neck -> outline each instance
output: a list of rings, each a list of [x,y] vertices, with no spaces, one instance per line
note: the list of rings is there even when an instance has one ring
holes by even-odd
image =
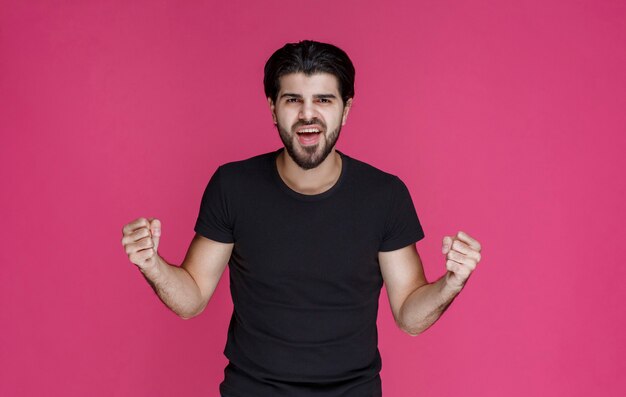
[[[315,168],[308,170],[304,170],[297,165],[285,150],[280,153],[276,160],[277,169],[281,178],[289,188],[299,193],[309,195],[320,194],[330,189],[337,181],[341,175],[342,165],[341,156],[333,149],[323,162]]]

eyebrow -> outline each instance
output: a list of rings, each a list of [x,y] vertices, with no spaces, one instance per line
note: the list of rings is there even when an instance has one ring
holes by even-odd
[[[312,96],[317,99],[336,99],[337,97],[333,94],[316,94]],[[302,95],[293,93],[285,93],[281,95],[280,94],[280,98],[288,97],[297,98],[302,98]]]

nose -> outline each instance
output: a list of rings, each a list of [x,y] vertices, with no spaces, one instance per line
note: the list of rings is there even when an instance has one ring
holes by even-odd
[[[302,103],[299,114],[299,118],[302,120],[310,120],[314,118],[316,114],[316,113],[313,102],[304,100]]]

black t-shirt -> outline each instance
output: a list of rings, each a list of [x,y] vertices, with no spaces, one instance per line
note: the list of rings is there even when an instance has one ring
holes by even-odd
[[[337,396],[372,397],[381,395],[380,371],[381,367],[376,324],[379,296],[383,281],[378,261],[378,252],[396,250],[421,240],[424,235],[408,191],[400,179],[341,153],[342,171],[337,183],[324,193],[305,196],[290,189],[278,175],[275,158],[283,149],[221,166],[212,177],[204,193],[195,229],[196,233],[216,241],[235,244],[229,263],[231,293],[234,306],[224,353],[229,360],[220,389],[222,395],[230,397],[269,396]]]

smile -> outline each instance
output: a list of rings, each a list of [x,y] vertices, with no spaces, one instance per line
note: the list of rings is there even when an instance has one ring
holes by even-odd
[[[295,133],[301,146],[309,146],[316,145],[320,140],[322,135],[321,133],[322,131],[318,128],[304,128],[299,130]]]
[[[304,128],[306,129],[302,129],[296,132],[299,134],[306,134],[317,133],[321,132],[319,129],[315,128]]]
[[[295,132],[298,134],[317,134],[323,131],[322,125],[318,123],[310,123],[312,124],[307,124],[303,125],[301,124],[295,128]]]

